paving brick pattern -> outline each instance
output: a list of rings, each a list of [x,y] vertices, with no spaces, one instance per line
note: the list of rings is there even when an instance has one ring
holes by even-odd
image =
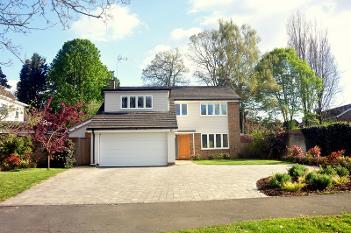
[[[258,192],[255,184],[258,179],[272,174],[276,172],[281,172],[286,171],[288,165],[268,165],[232,166],[196,165],[192,163],[182,163],[182,164],[166,167],[122,168],[103,168],[83,167],[71,169],[47,180],[20,194],[15,197],[0,203],[0,205],[59,205],[82,204],[103,204],[136,203],[173,202],[188,201],[219,200],[249,198],[266,197],[262,193]]]

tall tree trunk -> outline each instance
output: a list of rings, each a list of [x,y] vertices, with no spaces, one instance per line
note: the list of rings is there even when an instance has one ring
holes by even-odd
[[[51,155],[48,155],[47,158],[47,169],[50,169],[50,165]]]

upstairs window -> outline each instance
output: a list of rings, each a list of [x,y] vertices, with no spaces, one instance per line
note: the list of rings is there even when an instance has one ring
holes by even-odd
[[[176,104],[176,115],[179,116],[186,116],[187,114],[187,109],[188,105],[186,104]]]
[[[227,115],[227,104],[225,103],[208,103],[206,104],[201,104],[200,107],[200,114],[203,116],[222,116]]]
[[[153,105],[152,100],[152,96],[122,96],[121,99],[121,108],[124,109],[148,109],[152,108]]]

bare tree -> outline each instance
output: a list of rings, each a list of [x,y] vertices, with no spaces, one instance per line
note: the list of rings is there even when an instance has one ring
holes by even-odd
[[[128,0],[48,0],[6,0],[4,1],[0,1],[0,51],[5,49],[23,62],[21,58],[19,45],[17,45],[10,39],[9,34],[16,33],[28,33],[34,30],[43,30],[56,24],[59,23],[65,28],[69,27],[71,20],[78,15],[85,15],[90,17],[99,18],[105,15],[105,10],[114,3],[128,4]],[[55,17],[50,22],[48,15],[52,14],[53,12]],[[10,62],[0,61],[2,64]]]
[[[328,40],[328,35],[327,30],[320,29],[320,28],[317,24],[307,20],[304,14],[297,12],[289,19],[287,27],[288,39],[288,45],[296,50],[298,56],[308,62],[308,63],[315,72],[317,76],[323,80],[323,87],[318,94],[318,99],[316,112],[319,120],[322,121],[323,116],[321,115],[322,111],[330,107],[330,105],[338,91],[338,84],[340,78],[336,62],[331,50],[330,44]]]
[[[184,74],[189,71],[185,66],[182,56],[177,48],[173,50],[171,50],[157,53],[154,58],[151,62],[142,72],[142,79],[146,85],[159,86],[164,86],[171,87],[176,86],[187,85],[189,82],[185,79]]]

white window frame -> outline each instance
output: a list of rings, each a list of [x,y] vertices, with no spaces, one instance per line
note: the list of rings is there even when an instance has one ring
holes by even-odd
[[[188,104],[186,103],[177,103],[174,105],[180,105],[180,115],[176,115],[178,118],[178,116],[183,117],[185,117],[189,115],[189,113],[188,115],[189,111]],[[187,110],[187,114],[183,114],[183,110],[182,105],[186,105]]]
[[[227,102],[207,102],[201,103],[201,101],[199,106],[200,112],[200,116],[203,117],[214,117],[227,116],[228,112],[228,109]],[[208,107],[209,105],[213,105],[213,113],[212,115],[208,115]],[[206,113],[207,114],[203,115],[201,109],[201,105],[206,105]],[[219,113],[221,114],[217,115],[215,113],[215,105],[218,104],[219,106]],[[225,105],[226,107],[226,114],[222,114],[222,105]]]
[[[147,109],[153,109],[154,104],[153,97],[152,95],[124,95],[120,96],[120,109],[125,110],[130,110]],[[135,97],[135,104],[136,102],[135,108],[131,108],[130,105],[130,97]],[[141,109],[138,105],[138,99],[139,97],[143,97],[143,106]],[[146,107],[146,97],[151,97],[151,107]],[[127,108],[123,108],[122,106],[124,96],[125,97],[127,98]]]
[[[228,149],[230,148],[229,141],[229,135],[228,133],[201,133],[201,150],[213,150],[224,149]],[[209,137],[210,134],[213,134],[214,136],[214,148],[210,148],[209,145],[210,144]],[[216,134],[220,134],[221,135],[220,139],[221,143],[221,147],[217,147],[217,145]],[[228,146],[226,147],[223,146],[223,135],[226,134],[227,136],[227,142]],[[207,137],[207,146],[205,149],[203,146],[203,135],[206,135]]]

